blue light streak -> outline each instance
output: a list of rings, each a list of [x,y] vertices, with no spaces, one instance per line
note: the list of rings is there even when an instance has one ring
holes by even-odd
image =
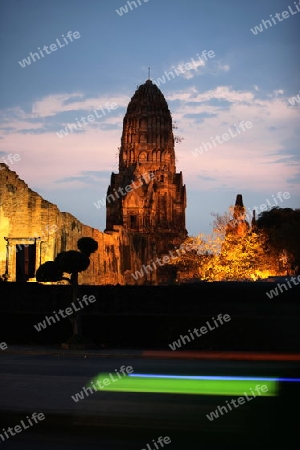
[[[264,381],[285,382],[300,382],[300,378],[285,378],[263,377],[253,377],[231,376],[199,376],[177,375],[173,375],[151,374],[139,374],[133,373],[135,374],[129,374],[130,377],[153,378],[177,379],[186,379],[201,380],[205,380],[240,381]]]

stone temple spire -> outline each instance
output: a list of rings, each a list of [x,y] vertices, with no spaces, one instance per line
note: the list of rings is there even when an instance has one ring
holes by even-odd
[[[243,203],[243,199],[241,194],[238,194],[236,198],[236,200],[233,214],[235,219],[238,220],[243,219],[245,214],[245,208]]]
[[[137,163],[144,166],[146,168],[151,166],[158,168],[167,164],[169,170],[175,173],[175,163],[174,140],[171,115],[166,101],[162,93],[155,84],[148,80],[137,89],[128,106],[123,123],[123,132],[121,140],[121,148],[119,158],[119,170],[121,171],[125,168]]]
[[[241,194],[237,194],[236,200],[233,212],[233,218],[229,223],[226,230],[226,234],[230,233],[235,235],[241,237],[245,236],[248,232],[250,227],[249,228],[249,224],[246,220],[246,210],[243,203],[243,199]]]
[[[186,195],[181,173],[176,173],[173,129],[171,114],[164,96],[157,86],[149,78],[145,83],[138,87],[130,101],[123,122],[123,130],[119,155],[119,173],[112,174],[110,185],[107,192],[107,217],[106,230],[112,230],[114,225],[122,225],[129,231],[137,233],[169,233],[182,237],[186,237],[185,220]]]

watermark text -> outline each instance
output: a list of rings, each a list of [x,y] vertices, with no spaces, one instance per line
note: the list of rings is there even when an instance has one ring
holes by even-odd
[[[30,52],[29,56],[21,61],[17,61],[23,69],[24,68],[37,60],[41,59],[40,57],[44,58],[45,57],[44,53],[49,54],[58,50],[58,48],[61,48],[69,44],[69,41],[73,43],[73,39],[77,40],[81,37],[79,32],[77,31],[73,32],[69,31],[66,36],[62,35],[62,39],[65,43],[60,42],[60,41],[57,37],[55,45],[54,43],[49,46],[43,45],[45,46],[41,49],[39,46],[38,49],[39,53],[34,53]]]

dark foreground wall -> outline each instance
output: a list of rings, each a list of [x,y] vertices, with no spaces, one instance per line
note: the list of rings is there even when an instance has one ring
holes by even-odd
[[[216,317],[220,314],[230,314],[231,320],[199,337],[194,333],[194,339],[184,345],[181,340],[181,349],[271,351],[300,352],[300,289],[298,285],[270,300],[265,294],[278,285],[274,283],[201,283],[192,285],[170,286],[80,286],[78,297],[81,301],[83,295],[94,295],[97,300],[82,309],[83,333],[101,347],[127,347],[170,350],[169,344],[192,331],[206,325],[207,320],[214,327],[212,317]],[[33,326],[60,309],[64,310],[71,304],[71,291],[69,286],[53,286],[34,283],[0,283],[0,342],[19,343],[59,344],[67,340],[73,332],[68,318],[62,318],[39,332]]]

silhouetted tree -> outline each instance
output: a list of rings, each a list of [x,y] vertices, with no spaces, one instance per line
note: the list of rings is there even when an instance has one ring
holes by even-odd
[[[262,212],[258,217],[257,222],[257,227],[265,233],[273,253],[277,259],[279,267],[285,267],[288,271],[293,267],[299,265],[300,261],[300,209],[283,208],[275,207],[270,210]]]
[[[68,281],[72,287],[72,302],[77,302],[78,284],[78,274],[88,268],[90,263],[89,256],[98,249],[98,244],[94,239],[87,237],[82,237],[77,242],[77,246],[80,251],[72,250],[59,253],[56,257],[54,261],[47,261],[38,268],[36,272],[36,280],[39,282],[56,282],[62,280]],[[73,335],[82,335],[81,322],[81,315],[76,311],[73,316],[68,316],[73,326]],[[70,278],[64,277],[64,273],[70,274]]]
[[[47,261],[38,268],[36,272],[36,280],[40,282],[56,282],[61,280],[64,279],[63,275],[63,271],[61,270],[60,269],[57,263],[53,261]]]
[[[91,253],[94,253],[98,248],[98,243],[93,239],[89,237],[81,237],[77,242],[77,246],[80,251],[85,254],[89,257]]]

